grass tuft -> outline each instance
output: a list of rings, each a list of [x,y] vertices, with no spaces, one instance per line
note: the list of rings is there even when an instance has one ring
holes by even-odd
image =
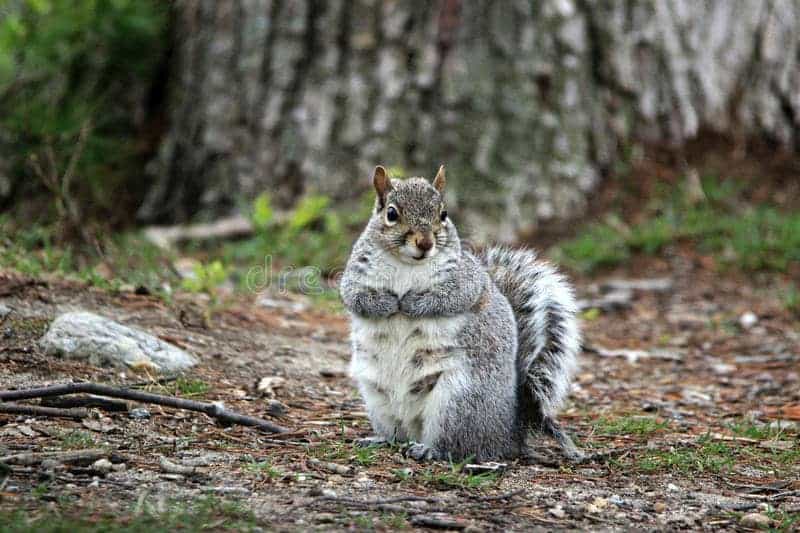
[[[731,179],[724,182],[707,178],[703,183],[705,201],[694,201],[684,185],[675,194],[663,194],[654,200],[645,212],[645,217],[629,227],[616,218],[589,226],[575,238],[564,243],[555,250],[556,257],[565,264],[579,271],[588,272],[620,264],[630,258],[634,253],[657,254],[669,245],[682,242],[692,243],[699,252],[713,255],[720,266],[731,266],[751,271],[766,270],[786,272],[792,264],[800,263],[800,213],[792,212],[785,213],[766,205],[753,206],[737,204],[735,195],[739,192]]]
[[[646,416],[623,416],[625,417],[609,418],[603,417],[597,420],[594,424],[594,429],[597,434],[608,436],[626,436],[630,435],[647,436],[663,430],[669,428],[669,422]]]

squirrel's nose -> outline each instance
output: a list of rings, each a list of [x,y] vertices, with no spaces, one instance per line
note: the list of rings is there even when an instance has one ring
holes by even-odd
[[[414,241],[416,245],[420,250],[428,252],[433,246],[433,241],[429,236],[425,236]]]

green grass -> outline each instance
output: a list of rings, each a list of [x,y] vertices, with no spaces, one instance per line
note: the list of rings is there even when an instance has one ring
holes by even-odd
[[[252,460],[244,465],[244,469],[248,472],[259,475],[262,475],[274,480],[284,477],[285,473],[279,469],[272,465],[271,461],[267,460],[263,461],[256,461]]]
[[[352,517],[352,525],[356,527],[358,531],[394,531],[409,529],[407,514],[403,512],[393,513],[372,513],[369,512],[357,514]]]
[[[734,465],[744,465],[765,470],[773,470],[778,475],[791,475],[796,472],[800,461],[800,449],[795,446],[789,449],[772,449],[753,444],[744,444],[740,441],[729,442],[716,440],[704,435],[698,439],[696,445],[677,446],[668,450],[648,450],[635,457],[632,466],[637,470],[644,473],[652,473],[670,471],[688,474],[720,473],[729,471]],[[735,435],[758,440],[768,441],[785,436],[777,431],[745,423],[729,426]],[[627,469],[628,465],[618,465]]]
[[[494,473],[488,473],[472,474],[462,470],[469,460],[458,463],[450,463],[449,467],[443,470],[438,466],[431,466],[421,471],[419,477],[425,485],[433,488],[446,490],[455,488],[470,489],[475,489],[490,486],[496,483],[501,475]]]
[[[179,378],[172,384],[171,389],[173,394],[187,397],[192,396],[202,396],[211,390],[211,386],[202,380],[185,378]]]
[[[701,253],[714,255],[721,267],[731,266],[750,271],[765,270],[786,272],[792,263],[800,263],[800,212],[782,212],[767,205],[748,205],[737,201],[738,188],[733,180],[720,181],[706,178],[703,182],[705,200],[698,203],[690,200],[684,186],[670,192],[663,192],[646,207],[643,219],[629,226],[613,217],[587,227],[578,236],[555,249],[554,254],[560,261],[577,270],[587,272],[620,264],[636,253],[658,254],[668,245],[681,242],[690,243]]]
[[[119,234],[103,238],[100,247],[102,251],[85,246],[58,242],[55,226],[17,226],[9,217],[0,217],[0,241],[0,269],[10,269],[29,276],[38,277],[47,274],[54,274],[65,278],[84,282],[92,286],[108,290],[118,290],[125,286],[135,287],[142,286],[157,294],[163,294],[162,286],[166,283],[177,285],[177,278],[171,268],[172,255],[156,247],[137,234]]]
[[[309,196],[301,199],[287,217],[279,219],[272,214],[268,196],[262,195],[254,203],[250,213],[256,230],[251,238],[232,241],[209,241],[190,243],[173,251],[161,250],[138,233],[131,233],[101,236],[99,246],[93,247],[62,241],[57,225],[21,225],[9,216],[0,216],[0,269],[10,269],[36,278],[48,274],[79,281],[107,290],[132,289],[141,285],[169,302],[174,289],[210,295],[213,306],[219,303],[221,287],[229,281],[238,292],[253,292],[268,289],[306,294],[315,306],[333,312],[341,310],[338,291],[326,277],[344,267],[352,240],[369,217],[369,209],[334,209],[330,199],[323,196]],[[181,279],[173,266],[177,257],[188,257],[198,260],[191,274]]]
[[[165,512],[156,512],[147,505],[137,513],[119,515],[106,512],[75,511],[66,507],[62,509],[48,510],[39,509],[33,510],[0,511],[0,533],[21,533],[31,531],[46,533],[96,533],[114,531],[126,533],[155,533],[179,531],[250,531],[257,527],[258,523],[253,513],[239,502],[208,496],[189,502],[172,501]]]
[[[378,456],[381,446],[376,445],[374,446],[362,447],[355,444],[349,444],[339,441],[335,441],[308,448],[307,453],[315,458],[327,461],[352,463],[357,465],[366,467],[371,466],[378,461]]]
[[[59,438],[59,444],[62,449],[82,449],[95,447],[97,444],[93,436],[88,432],[80,430],[73,430],[71,431],[62,433]]]
[[[644,436],[648,436],[665,429],[669,427],[669,422],[660,420],[654,417],[642,416],[626,416],[622,417],[612,418],[603,417],[597,420],[594,424],[594,429],[597,434],[608,436],[627,436],[631,435]]]
[[[406,513],[402,512],[398,512],[396,513],[383,513],[380,518],[381,523],[385,525],[390,531],[394,531],[408,528],[408,522],[407,524],[408,517]]]
[[[782,302],[785,309],[800,319],[800,290],[795,284],[791,284],[786,290],[782,297]]]
[[[636,468],[645,473],[653,473],[661,471],[674,471],[686,474],[718,473],[729,470],[735,464],[736,454],[735,449],[723,443],[702,438],[696,447],[687,446],[679,447],[666,451],[658,450],[648,451],[636,459]]]
[[[766,514],[775,521],[775,525],[770,529],[773,531],[786,532],[795,531],[798,526],[800,526],[800,512],[788,512],[788,511],[771,508]]]
[[[783,437],[788,437],[788,434],[793,432],[784,429],[772,428],[767,424],[758,424],[752,421],[743,419],[729,424],[728,427],[733,434],[738,437],[742,437],[760,440],[774,440]]]

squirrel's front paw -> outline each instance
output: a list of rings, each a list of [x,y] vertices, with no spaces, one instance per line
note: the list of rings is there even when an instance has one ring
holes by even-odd
[[[409,316],[415,317],[422,316],[425,312],[424,301],[425,293],[410,290],[401,299],[399,305],[401,312]]]

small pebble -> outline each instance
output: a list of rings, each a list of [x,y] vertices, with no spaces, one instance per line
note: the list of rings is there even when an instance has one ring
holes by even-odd
[[[145,408],[135,408],[130,410],[128,414],[129,418],[141,420],[144,419],[149,419],[151,415],[149,411]]]
[[[748,513],[743,516],[740,520],[740,525],[744,527],[753,528],[767,528],[771,526],[773,522],[771,518],[766,515],[758,513]]]
[[[666,504],[662,502],[656,502],[653,507],[655,512],[659,513],[663,513],[666,509]]]
[[[58,468],[63,466],[61,462],[51,459],[46,459],[41,462],[41,468],[45,470],[50,470]]]
[[[558,506],[548,510],[549,513],[557,518],[565,518],[566,514],[563,508],[559,506]]]
[[[670,491],[679,491],[680,489],[679,487],[674,484],[670,483],[667,485],[667,489]]]
[[[590,514],[598,514],[600,513],[600,509],[595,505],[591,503],[590,503],[586,505],[586,512]]]
[[[740,316],[739,321],[740,326],[744,329],[750,329],[758,322],[758,318],[756,314],[749,310]]]
[[[281,402],[274,399],[270,399],[267,403],[267,413],[272,416],[283,416],[287,414],[288,410],[287,406]]]
[[[96,461],[92,464],[93,469],[100,472],[107,473],[113,469],[114,465],[107,459],[103,458]]]

